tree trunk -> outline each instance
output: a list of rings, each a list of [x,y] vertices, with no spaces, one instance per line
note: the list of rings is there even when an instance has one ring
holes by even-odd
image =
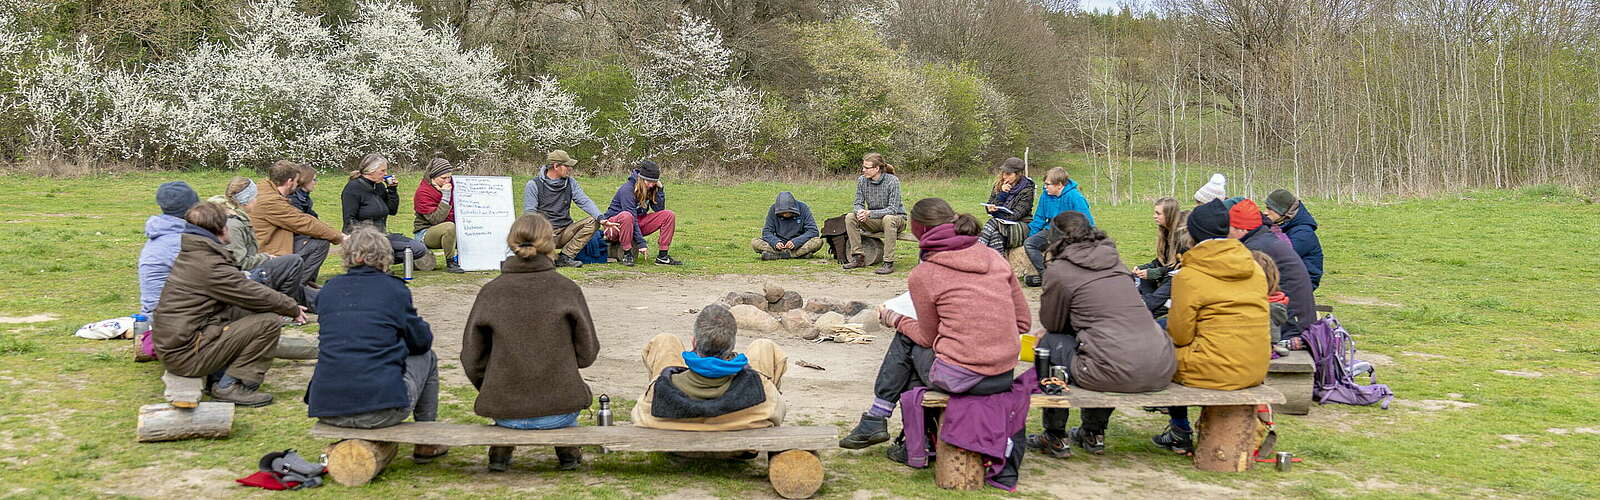
[[[235,405],[231,403],[205,402],[192,409],[177,408],[169,404],[155,404],[142,406],[139,410],[137,428],[137,442],[152,442],[181,440],[197,438],[225,438],[230,434]]]
[[[328,475],[340,484],[347,486],[360,486],[366,484],[380,473],[395,457],[398,447],[396,443],[367,441],[359,439],[348,439],[336,443],[327,448],[328,460]]]
[[[1201,470],[1217,472],[1242,472],[1250,467],[1255,441],[1257,420],[1255,416],[1255,405],[1235,405],[1231,406],[1204,406],[1198,424],[1199,439],[1195,451],[1195,467]]]

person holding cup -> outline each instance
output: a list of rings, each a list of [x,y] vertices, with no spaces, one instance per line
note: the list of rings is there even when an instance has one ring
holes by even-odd
[[[383,154],[373,153],[363,158],[358,169],[351,172],[349,181],[341,193],[343,232],[348,235],[357,225],[369,224],[381,233],[385,233],[395,253],[395,262],[404,262],[406,252],[410,252],[415,268],[422,271],[432,270],[436,263],[433,255],[422,243],[403,235],[387,232],[387,217],[398,213],[399,199],[397,191],[398,179],[389,173],[389,161]]]

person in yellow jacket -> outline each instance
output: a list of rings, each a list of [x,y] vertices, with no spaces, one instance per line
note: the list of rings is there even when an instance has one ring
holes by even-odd
[[[1228,239],[1228,211],[1220,201],[1212,200],[1194,210],[1188,219],[1187,231],[1196,244],[1181,256],[1182,271],[1173,277],[1171,306],[1167,318],[1167,330],[1174,343],[1178,367],[1172,380],[1185,386],[1218,390],[1234,390],[1252,387],[1264,383],[1270,359],[1270,314],[1266,297],[1262,292],[1266,287],[1264,272],[1255,261],[1250,250],[1237,240]],[[1169,407],[1170,424],[1168,430],[1152,439],[1157,445],[1179,453],[1192,454],[1194,445],[1186,407]]]

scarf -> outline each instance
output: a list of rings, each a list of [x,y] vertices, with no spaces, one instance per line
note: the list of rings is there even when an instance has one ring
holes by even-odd
[[[716,378],[724,377],[738,373],[748,365],[748,359],[743,353],[739,354],[729,361],[713,357],[702,357],[692,351],[683,351],[682,356],[686,366],[695,373],[705,377]]]
[[[978,236],[957,234],[953,223],[941,224],[918,232],[919,223],[913,220],[912,224],[913,232],[918,238],[921,251],[919,258],[925,260],[931,254],[942,251],[951,251],[964,249],[976,244]]]

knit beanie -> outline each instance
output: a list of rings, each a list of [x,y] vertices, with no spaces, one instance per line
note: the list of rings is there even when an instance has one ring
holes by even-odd
[[[1267,209],[1269,209],[1281,215],[1287,214],[1299,200],[1292,193],[1284,189],[1277,189],[1269,194],[1265,203]]]
[[[163,214],[175,217],[182,218],[186,215],[187,211],[199,202],[198,194],[184,181],[172,181],[160,185],[156,193],[156,200]]]
[[[1223,174],[1219,173],[1214,173],[1206,184],[1197,190],[1194,195],[1196,202],[1203,204],[1213,200],[1219,200],[1226,197],[1226,180]]]
[[[1258,207],[1251,199],[1244,199],[1229,209],[1229,227],[1245,230],[1254,230],[1262,225],[1262,216]]]
[[[452,173],[454,169],[453,165],[447,159],[440,157],[435,157],[430,162],[425,172],[426,179],[433,179],[448,173]]]
[[[657,163],[650,160],[642,160],[637,163],[634,171],[640,179],[647,181],[654,182],[658,181],[660,177],[660,169]]]
[[[1196,245],[1203,241],[1210,239],[1224,238],[1228,235],[1229,219],[1228,209],[1224,207],[1220,200],[1213,199],[1192,210],[1187,222],[1187,228]]]

